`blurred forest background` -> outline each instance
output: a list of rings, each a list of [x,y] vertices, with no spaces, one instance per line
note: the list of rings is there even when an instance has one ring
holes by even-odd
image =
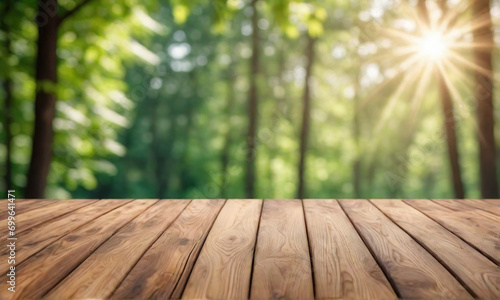
[[[396,198],[498,198],[498,177],[500,128],[499,91],[500,0],[309,0],[39,0],[1,0],[0,7],[0,103],[2,119],[0,130],[0,189],[14,189],[27,198],[215,198],[220,197],[291,198]]]

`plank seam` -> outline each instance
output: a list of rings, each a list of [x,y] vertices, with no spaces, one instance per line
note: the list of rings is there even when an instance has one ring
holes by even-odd
[[[101,215],[96,217],[96,218],[88,220],[87,222],[77,227],[71,231],[65,234],[60,236],[51,243],[48,244],[32,254],[27,257],[20,262],[21,263],[27,260],[33,256],[44,250],[46,248],[52,244],[58,241],[67,235],[77,230],[99,218],[119,208],[128,203],[131,203],[131,201],[125,202],[126,202]],[[53,221],[57,221],[57,219],[64,217],[64,214],[53,219],[50,220]],[[45,222],[30,228],[31,229],[33,229],[39,226],[44,225]],[[87,207],[88,206],[84,206],[76,210],[82,209]],[[97,202],[92,202],[89,206],[95,203]]]
[[[348,214],[343,207],[342,202],[338,201],[337,202],[344,213],[347,217],[353,227],[356,231],[358,235],[361,239],[379,267],[381,269],[389,283],[399,299],[403,298],[400,293],[396,286],[396,284],[393,279],[390,275],[388,271],[375,254],[372,248],[370,247],[365,238],[360,232]]]
[[[404,200],[403,202],[409,205],[415,209],[422,213],[434,221],[439,224],[448,231],[454,235],[473,248],[493,263],[498,266],[499,264],[496,260],[486,253],[484,252],[473,244],[469,242],[443,225],[438,221],[423,211],[420,210]]]
[[[197,255],[193,262],[182,288],[181,292],[179,293],[180,297],[178,298],[182,298],[183,293],[191,275],[194,267],[204,246],[204,245],[209,234],[212,229],[214,224],[219,216],[220,213],[226,204],[227,203],[227,199],[221,199],[225,201],[224,202],[220,209],[218,211],[208,230],[207,229],[207,233],[202,241]],[[173,290],[172,288],[172,293],[174,293],[175,292],[186,267],[192,254],[192,252],[196,247],[196,245],[194,245],[192,250],[188,256],[186,260],[186,264],[185,264],[181,273],[179,279],[174,286]],[[171,298],[171,295],[169,295],[169,298]]]
[[[301,201],[303,215],[305,227],[307,241],[309,254],[312,280],[313,292],[314,299],[316,299],[316,286],[314,272],[314,267],[313,262],[311,245],[309,235],[307,220],[305,212],[304,202],[304,199],[299,200]]]
[[[164,230],[158,235],[156,239],[155,238],[149,246],[148,246],[137,260],[137,261],[132,264],[130,268],[116,286],[116,287],[111,293],[109,298],[113,298],[112,297],[124,281],[142,258],[144,255],[168,229],[172,226],[182,213],[188,207],[192,201],[190,199],[188,203],[180,212]],[[162,199],[159,200],[159,201],[152,206],[150,207],[153,207],[162,201]]]
[[[45,224],[54,220],[61,217],[73,212],[81,208],[83,208],[89,206],[94,203],[95,203],[100,200],[93,199],[89,199],[90,203],[66,212],[60,215],[58,215],[52,218],[41,222],[32,226],[27,227],[25,228],[21,228],[19,229],[17,234],[19,234],[27,230],[43,224]],[[54,203],[49,205],[38,208],[37,210],[42,208],[46,208],[57,204],[59,203]],[[76,199],[69,199],[71,200],[65,200],[67,201],[71,201]],[[29,212],[36,212],[36,210],[33,210]]]
[[[251,268],[250,269],[250,279],[249,283],[248,296],[247,298],[250,299],[252,286],[253,280],[254,271],[255,255],[257,247],[258,237],[259,237],[260,225],[261,222],[264,205],[265,200],[263,198],[261,203],[259,217],[257,226],[256,235],[253,251]]]
[[[110,239],[119,231],[128,224],[137,218],[149,208],[149,207],[143,211],[138,214],[138,215],[127,222],[122,226],[121,226],[114,231],[112,235],[111,235],[106,239],[98,246],[91,252],[79,263],[69,272],[68,272],[66,276],[63,277],[54,284],[47,292],[43,294],[40,298],[45,298],[46,296],[50,292],[56,287],[70,274],[81,265],[98,249]],[[133,203],[133,202],[138,199],[134,199],[133,201],[127,203]]]
[[[422,247],[442,265],[468,292],[475,298],[479,298],[477,294],[454,272],[449,266],[430,249],[426,245],[422,243],[410,233],[402,227],[396,222],[388,215],[382,210],[380,208],[373,204],[372,200],[370,200],[373,206],[389,219],[390,221],[398,227],[404,232],[408,235],[417,243]],[[402,201],[401,202],[408,206],[412,209],[416,209]],[[439,226],[443,227],[442,225],[431,219],[434,222]]]

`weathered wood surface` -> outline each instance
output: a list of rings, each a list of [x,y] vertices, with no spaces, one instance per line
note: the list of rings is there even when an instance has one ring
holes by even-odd
[[[421,299],[500,299],[500,221],[499,200],[221,200],[24,200],[17,199],[16,292],[12,293],[6,280],[0,281],[0,299],[83,299],[87,298],[146,299],[276,299],[393,299],[398,297]],[[7,273],[9,252],[6,247],[0,250],[0,272]],[[0,208],[0,222],[6,223],[6,207]],[[0,205],[7,206],[6,200],[0,200]],[[6,225],[0,233],[7,234]]]
[[[417,209],[470,244],[496,263],[497,265],[500,264],[500,218],[490,213],[474,209],[468,209],[465,211],[449,209],[450,203],[447,207],[442,204],[439,204],[430,200],[405,200],[405,202]]]
[[[418,243],[391,221],[381,212],[368,201],[341,200],[341,205],[376,257],[388,275],[403,298],[420,298],[463,299],[472,298],[462,285],[430,254]]]
[[[382,299],[397,298],[389,282],[350,222],[336,200],[305,200],[304,205],[306,220],[308,225],[309,241],[314,270],[314,276],[317,299],[336,299],[340,298],[361,299]]]
[[[262,202],[261,200],[228,200],[216,221],[195,264],[183,294],[181,298],[188,299],[243,299],[248,297],[249,292],[253,257],[256,237]]]
[[[313,284],[310,258],[302,204],[300,200],[268,200],[264,203],[257,240],[254,262],[253,276],[250,297],[254,299],[277,299],[281,298],[294,299],[310,299],[314,298]]]

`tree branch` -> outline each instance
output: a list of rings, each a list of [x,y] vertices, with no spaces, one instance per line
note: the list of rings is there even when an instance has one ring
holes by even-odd
[[[77,12],[84,6],[92,0],[84,0],[82,1],[72,9],[68,11],[62,16],[58,18],[58,25],[59,25],[65,20],[73,15]]]

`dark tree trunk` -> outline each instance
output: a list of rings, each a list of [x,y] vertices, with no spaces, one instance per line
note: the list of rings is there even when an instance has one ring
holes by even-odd
[[[303,98],[303,104],[302,123],[300,139],[300,154],[298,170],[298,181],[297,198],[302,199],[304,198],[306,193],[305,188],[305,171],[306,167],[305,165],[309,135],[311,102],[310,95],[310,80],[312,71],[312,67],[314,58],[314,47],[315,39],[308,35],[308,40],[306,50],[306,55],[307,59],[304,91]]]
[[[490,8],[490,1],[482,0],[474,0],[473,7],[474,20],[486,23],[473,31],[474,42],[478,45],[474,50],[474,56],[476,65],[484,71],[475,70],[475,75],[476,79],[475,90],[478,128],[479,156],[480,167],[481,195],[484,198],[498,198],[499,195],[497,182],[494,128],[493,88],[492,55],[492,50],[494,46]]]
[[[462,175],[460,167],[460,163],[456,132],[456,123],[454,115],[454,108],[450,92],[445,80],[444,76],[441,72],[437,71],[436,74],[438,81],[443,113],[444,124],[449,158],[452,181],[455,198],[462,199],[465,197],[465,189],[463,184]],[[447,14],[446,1],[442,0],[439,3],[443,15]]]
[[[252,56],[250,62],[250,85],[249,89],[248,112],[249,122],[247,140],[246,169],[246,183],[245,194],[247,198],[253,198],[255,190],[255,173],[256,151],[256,141],[258,110],[258,100],[257,79],[259,71],[259,46],[258,21],[257,4],[258,0],[252,0],[251,5],[253,11],[251,20],[252,26]]]
[[[232,137],[232,127],[231,120],[233,113],[233,109],[235,101],[235,80],[234,59],[230,65],[228,72],[227,85],[227,99],[225,111],[226,113],[226,118],[228,126],[225,133],[224,142],[223,148],[221,152],[221,173],[222,177],[221,181],[220,194],[222,198],[227,198],[227,187],[229,183],[229,175],[228,171],[230,160],[230,151],[233,140]]]
[[[12,163],[11,156],[12,135],[10,126],[12,122],[12,102],[13,96],[11,71],[9,65],[7,75],[3,84],[5,92],[4,113],[4,119],[5,141],[6,148],[5,167],[5,189],[13,188],[12,183]],[[10,29],[6,19],[11,9],[12,1],[8,0],[4,5],[4,9],[3,30],[6,36],[5,43],[6,59],[12,55],[11,42]]]
[[[443,112],[444,124],[446,136],[448,155],[450,164],[451,174],[455,198],[459,199],[463,199],[465,195],[464,187],[462,179],[459,161],[459,153],[457,144],[456,127],[453,104],[448,86],[446,84],[442,74],[438,70],[436,75],[438,79],[439,88]]]
[[[56,56],[58,23],[57,12],[58,7],[57,0],[40,0],[37,18],[38,28],[38,48],[37,52],[36,75],[35,122],[32,145],[32,151],[25,193],[25,198],[43,198],[44,195],[52,157],[53,129],[52,125],[55,114],[55,107],[56,99],[55,86],[57,82],[57,54]]]

